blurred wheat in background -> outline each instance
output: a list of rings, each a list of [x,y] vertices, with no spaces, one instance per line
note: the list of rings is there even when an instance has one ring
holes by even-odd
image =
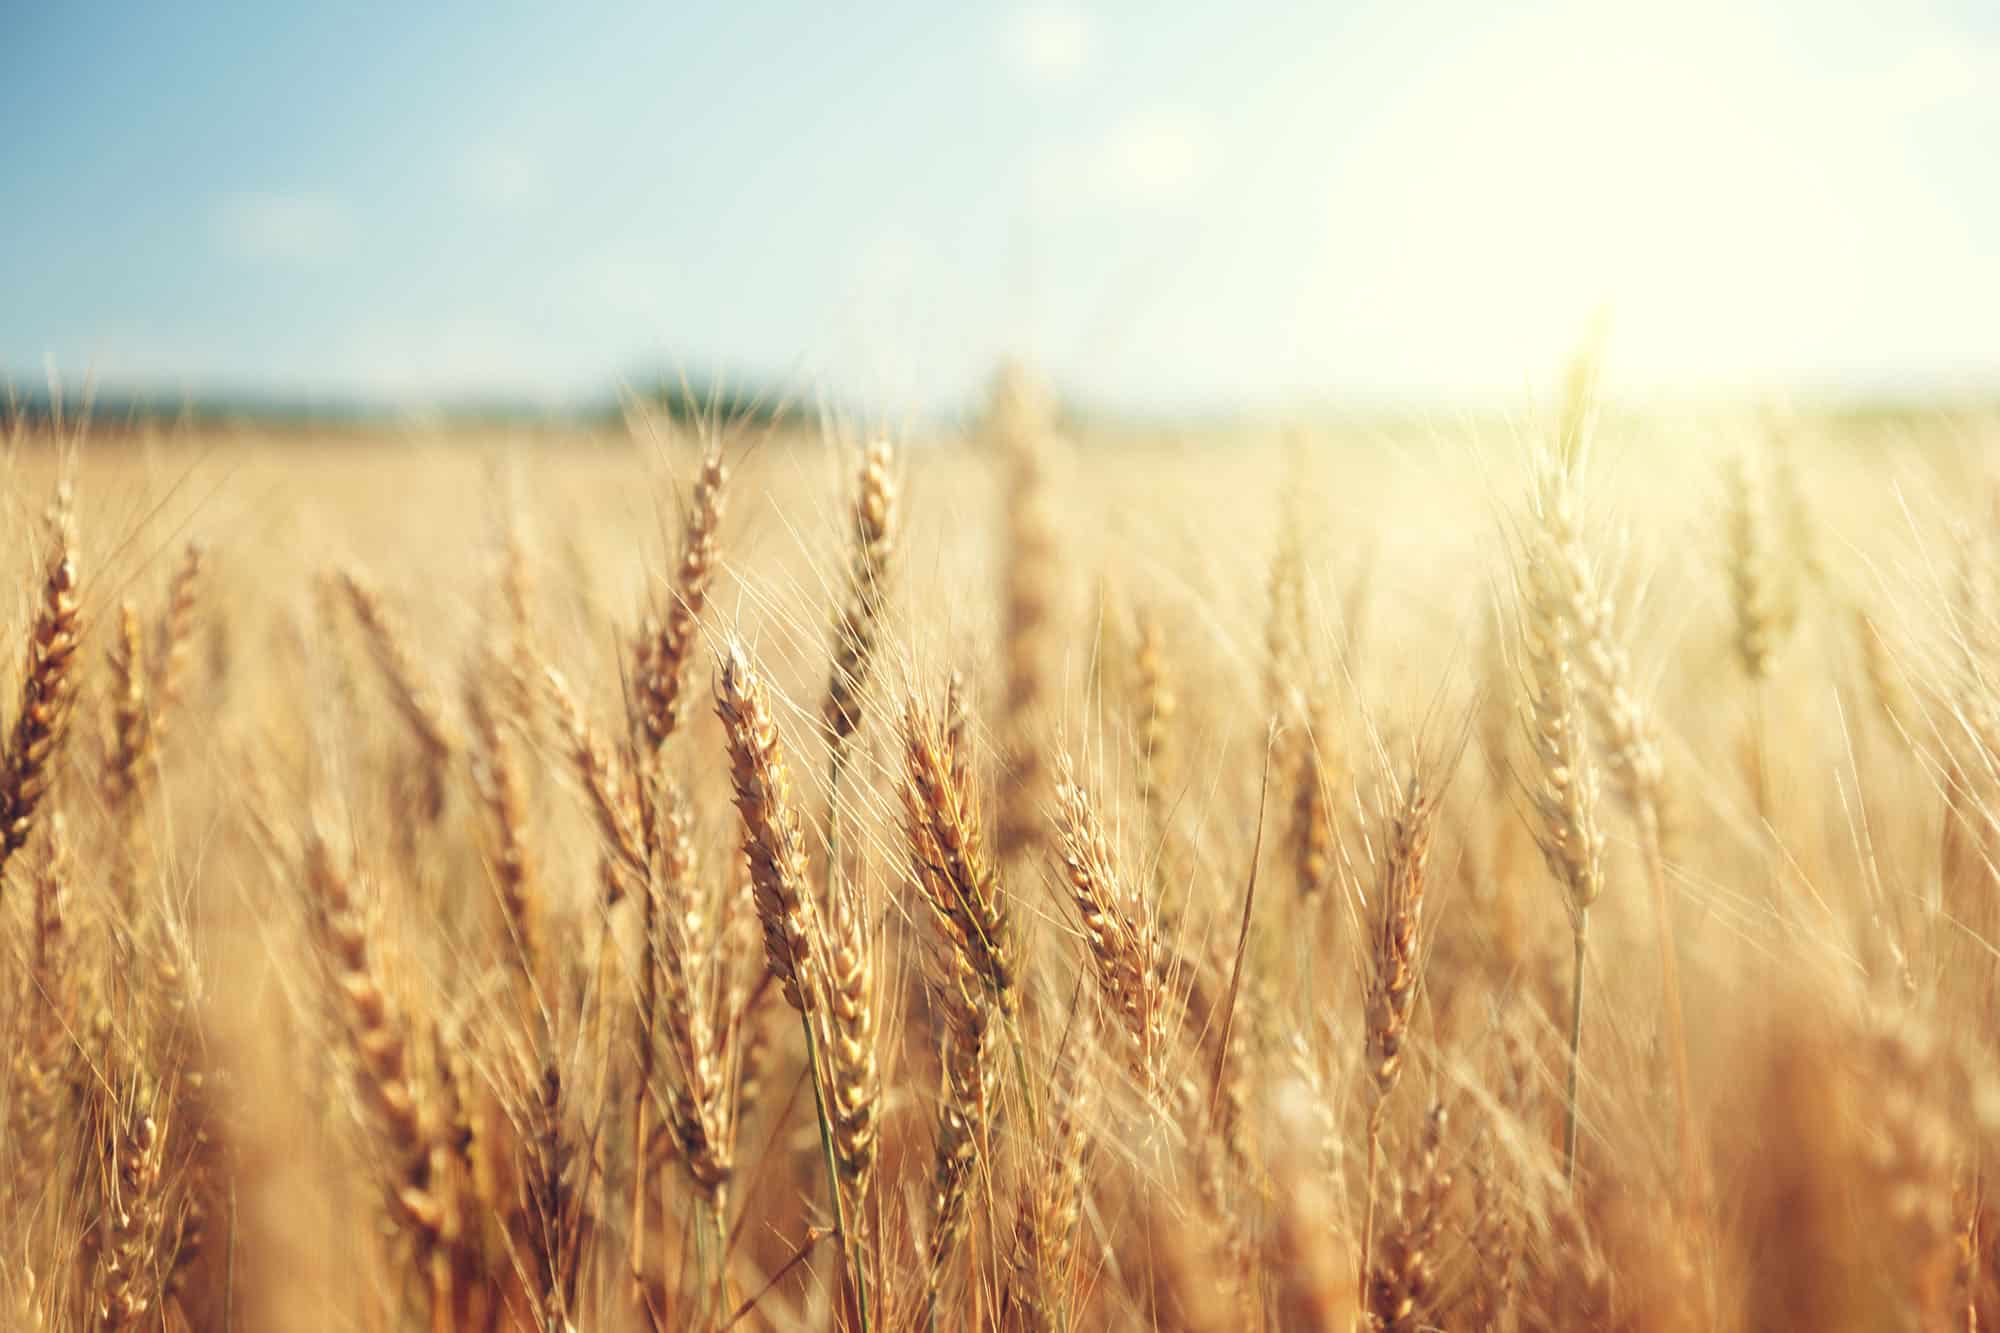
[[[902,441],[635,416],[633,442],[265,443],[253,435],[101,430],[17,418],[6,450],[18,680],[4,741],[4,1300],[14,1327],[393,1329],[1975,1329],[2000,1315],[2000,1251],[1986,1169],[1996,1161],[1995,607],[1990,493],[1973,432],[1944,424],[1748,418],[1672,424],[1598,411],[1591,374],[1508,431],[1136,445],[1069,434],[1029,376],[1008,370],[966,436]]]

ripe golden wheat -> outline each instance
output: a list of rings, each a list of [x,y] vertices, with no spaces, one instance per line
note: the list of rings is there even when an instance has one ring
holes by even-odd
[[[714,425],[615,441],[286,442],[9,433],[16,683],[0,737],[0,1023],[0,1322],[23,1329],[622,1330],[1979,1330],[2000,1321],[2000,1039],[2000,582],[1988,479],[1972,428],[1828,422],[1779,451],[1756,425],[1601,416],[1581,373],[1551,421],[1293,441],[1069,439],[1032,380],[1012,372],[967,439],[835,444]]]

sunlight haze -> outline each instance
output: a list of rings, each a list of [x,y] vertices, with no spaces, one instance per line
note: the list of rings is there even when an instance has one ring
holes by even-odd
[[[0,371],[32,381],[46,365],[152,391],[267,391],[414,401],[498,393],[560,403],[666,367],[714,371],[902,409],[960,405],[999,355],[1025,351],[1072,391],[1113,404],[1213,408],[1504,395],[1541,383],[1600,310],[1610,317],[1609,377],[1631,391],[1953,391],[1991,386],[2000,357],[2000,21],[1989,8],[1768,1],[1750,5],[980,6],[944,13],[902,2],[836,15],[808,5],[574,7],[557,16],[462,5],[338,18],[214,6],[15,10],[0,64],[6,206]]]

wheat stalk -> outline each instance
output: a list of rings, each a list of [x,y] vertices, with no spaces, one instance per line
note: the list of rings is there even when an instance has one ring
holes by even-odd
[[[1670,899],[1662,845],[1664,774],[1655,722],[1632,681],[1628,656],[1614,636],[1612,599],[1604,593],[1583,539],[1575,492],[1588,439],[1585,425],[1572,425],[1566,449],[1539,458],[1531,502],[1537,529],[1534,577],[1550,586],[1538,588],[1546,612],[1559,617],[1560,625],[1541,626],[1544,638],[1560,632],[1568,636],[1583,678],[1581,696],[1615,790],[1634,815],[1650,886],[1661,962],[1662,1010],[1675,1093],[1681,1169],[1690,1212],[1698,1211],[1705,1189],[1695,1140],[1674,916]],[[1546,767],[1548,756],[1536,748]]]

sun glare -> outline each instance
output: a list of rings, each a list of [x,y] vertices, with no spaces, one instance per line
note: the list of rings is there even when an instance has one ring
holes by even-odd
[[[1609,312],[1617,331],[1613,352],[1622,380],[1645,386],[1743,385],[1772,370],[1811,364],[1854,300],[1858,245],[1876,220],[1842,182],[1838,157],[1820,150],[1831,139],[1872,133],[1864,113],[1835,77],[1740,73],[1723,55],[1644,51],[1637,42],[1604,40],[1512,66],[1485,52],[1440,67],[1412,97],[1414,122],[1398,146],[1411,166],[1384,262],[1393,276],[1384,285],[1408,303],[1426,362],[1437,379],[1499,387],[1560,362],[1594,312]]]

